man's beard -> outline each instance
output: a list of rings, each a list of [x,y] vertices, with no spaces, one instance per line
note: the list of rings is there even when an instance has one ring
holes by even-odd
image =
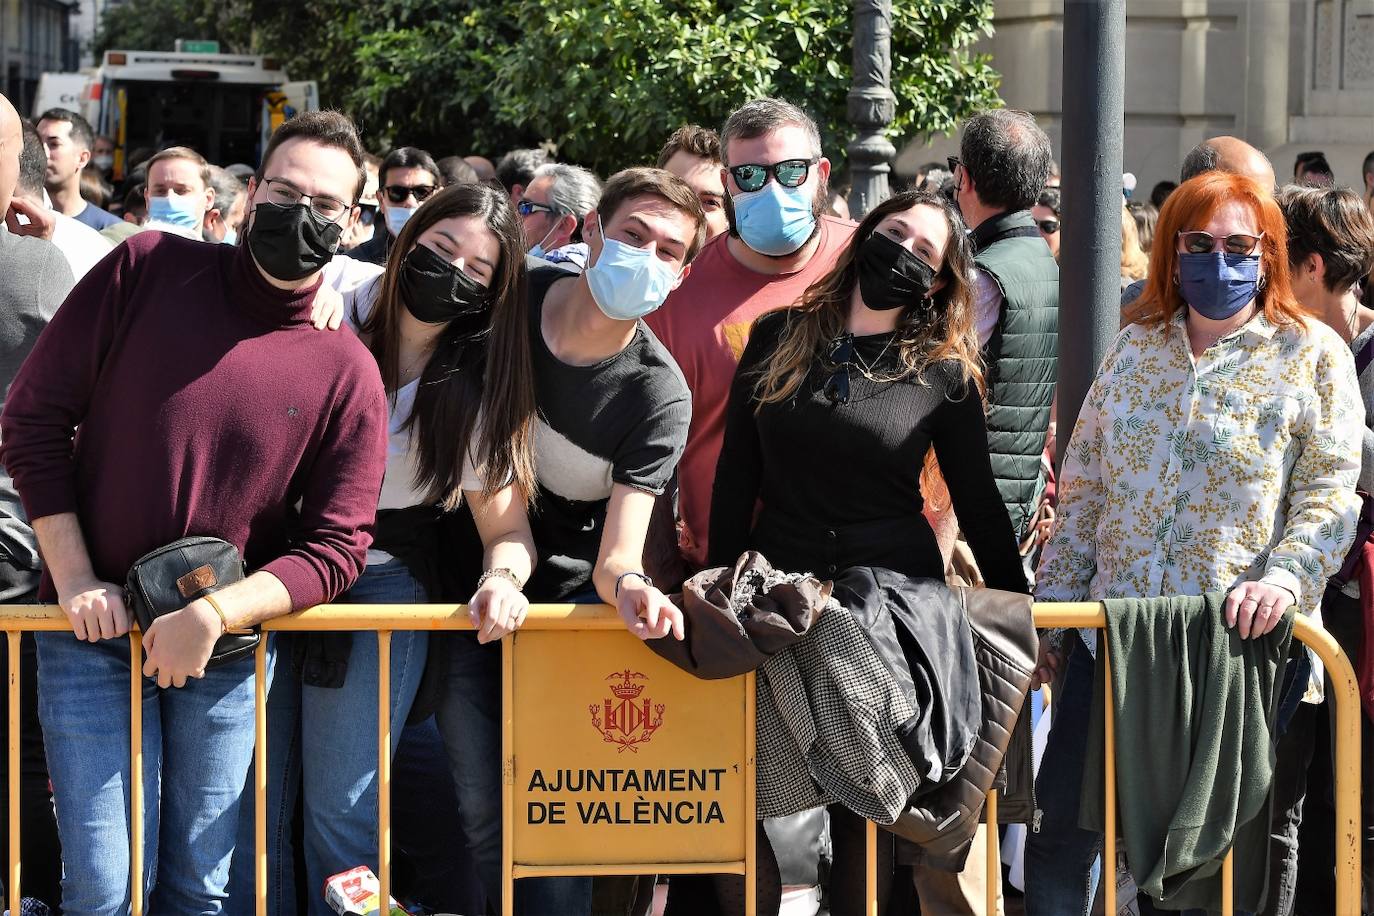
[[[819,232],[829,193],[827,179],[818,178],[816,192],[813,198],[812,209],[814,223],[812,232],[797,250],[799,251],[811,242]],[[727,192],[724,196],[724,205],[727,218],[729,235],[742,240],[737,228],[732,195]],[[795,256],[795,252],[782,255],[769,255],[757,252],[760,256],[776,260],[783,260]]]

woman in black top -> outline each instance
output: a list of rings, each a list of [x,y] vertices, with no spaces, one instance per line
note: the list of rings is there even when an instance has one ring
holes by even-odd
[[[922,472],[932,448],[964,533],[989,587],[1028,592],[1013,531],[991,471],[982,398],[983,379],[972,301],[972,253],[959,215],[940,195],[909,191],[882,203],[865,218],[830,273],[807,290],[798,307],[764,315],[755,324],[732,387],[724,441],[715,479],[710,526],[711,565],[731,566],[745,549],[759,550],[776,568],[828,577],[856,565],[887,567],[910,576],[944,579],[944,563],[922,506]],[[836,805],[831,808],[835,861],[831,879],[832,914],[860,913],[863,899],[863,823],[857,816]],[[880,843],[880,874],[891,880],[891,842]]]

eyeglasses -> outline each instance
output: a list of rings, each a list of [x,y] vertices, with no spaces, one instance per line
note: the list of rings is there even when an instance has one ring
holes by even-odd
[[[730,167],[729,171],[742,192],[753,192],[763,187],[770,173],[781,186],[794,189],[807,182],[810,166],[819,161],[815,159],[788,159],[770,165],[762,164],[744,164]]]
[[[961,159],[955,156],[947,156],[947,166],[952,176],[957,168],[963,165]]]
[[[322,195],[307,195],[285,180],[278,178],[267,178],[262,181],[268,188],[267,198],[270,203],[286,207],[294,206],[306,201],[314,214],[330,222],[335,222],[349,210],[349,204],[332,196]]]
[[[1264,232],[1257,236],[1237,233],[1226,236],[1220,241],[1224,248],[1218,250],[1218,239],[1206,231],[1180,231],[1177,236],[1181,240],[1184,253],[1196,254],[1207,253],[1222,250],[1227,254],[1238,255],[1252,255],[1264,237]]]
[[[521,199],[516,208],[518,213],[522,218],[527,217],[537,212],[546,212],[552,215],[557,215],[559,211],[550,205],[540,203],[526,199]]]
[[[850,400],[850,372],[854,357],[854,338],[852,334],[844,334],[830,343],[825,359],[833,368],[823,387],[823,394],[831,404],[847,405]]]
[[[413,196],[417,203],[422,203],[437,190],[437,186],[431,185],[408,186],[402,185],[390,185],[383,188],[390,203],[398,205],[403,204],[408,198]]]
[[[1059,231],[1060,225],[1059,221],[1053,220],[1041,220],[1036,222],[1040,231],[1046,235],[1054,235]]]

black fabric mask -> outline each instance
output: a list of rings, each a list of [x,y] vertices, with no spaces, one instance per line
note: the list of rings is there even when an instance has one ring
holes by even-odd
[[[456,323],[452,330],[465,337],[472,337],[489,327],[490,307],[489,291],[430,248],[418,244],[404,257],[399,278],[399,290],[403,304],[414,318],[425,323]]]
[[[916,306],[926,299],[935,280],[935,271],[917,256],[890,237],[875,232],[861,243],[857,254],[860,291],[865,305],[871,309],[882,311]]]
[[[265,202],[256,205],[248,235],[248,242],[252,255],[263,270],[280,281],[289,282],[300,280],[321,269],[331,260],[338,247],[343,227],[337,222],[328,222],[315,215],[305,203],[288,206]]]

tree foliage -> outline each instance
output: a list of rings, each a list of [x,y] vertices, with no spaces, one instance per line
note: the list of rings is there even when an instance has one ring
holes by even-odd
[[[587,164],[603,174],[652,159],[669,132],[686,122],[718,126],[733,107],[757,95],[780,95],[811,111],[821,126],[825,153],[842,164],[852,130],[846,122],[846,97],[851,85],[852,8],[834,0],[374,0],[360,5],[352,0],[131,0],[108,14],[101,47],[137,47],[143,38],[170,47],[174,37],[219,38],[227,49],[271,53],[283,59],[293,79],[318,79],[324,103],[351,112],[374,149],[413,143],[440,155],[478,151],[493,156],[514,146],[553,142],[561,158]],[[992,0],[902,0],[893,4],[892,81],[897,117],[887,133],[895,144],[951,128],[972,110],[996,104],[997,77],[985,56],[971,54],[969,44],[990,31]]]
[[[124,5],[107,7],[93,42],[93,49],[97,57],[106,50],[117,49],[131,50],[172,51],[178,38],[218,40],[224,53],[250,53],[252,47],[251,8],[247,0],[129,0]]]
[[[652,158],[669,132],[686,121],[718,127],[731,110],[746,100],[763,95],[782,96],[810,111],[821,126],[823,148],[832,159],[841,160],[852,131],[846,120],[846,97],[852,81],[852,14],[850,4],[817,0],[525,0],[521,20],[525,25],[518,52],[501,58],[493,91],[499,121],[528,125],[559,142],[561,154],[604,170]],[[996,103],[996,76],[984,58],[970,55],[966,47],[988,27],[992,4],[933,0],[906,0],[893,4],[892,71],[897,116],[887,134],[898,143],[924,133],[948,130],[969,111]]]

